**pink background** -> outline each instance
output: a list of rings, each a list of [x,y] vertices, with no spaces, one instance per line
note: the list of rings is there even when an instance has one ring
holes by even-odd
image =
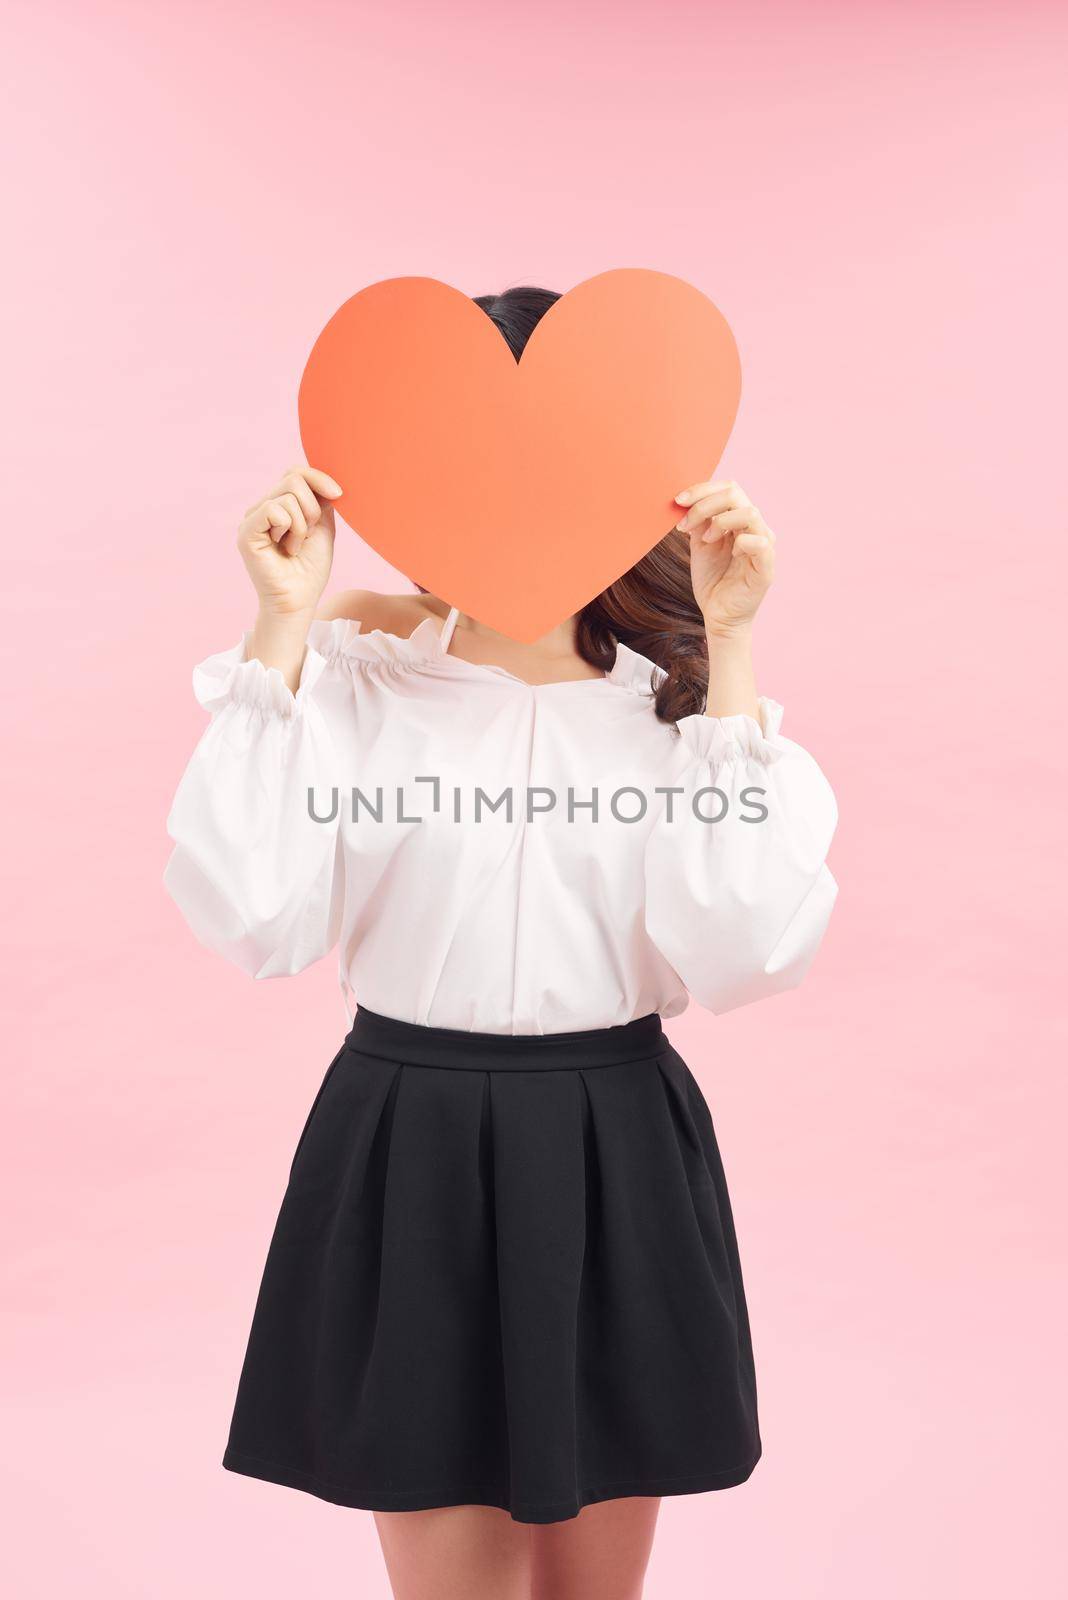
[[[218,1466],[262,1261],[297,1133],[344,1023],[330,962],[289,983],[253,984],[198,948],[160,888],[168,800],[202,723],[188,684],[193,660],[235,641],[252,612],[233,538],[239,513],[298,454],[295,388],[310,342],[341,299],[377,277],[419,271],[477,294],[526,280],[564,288],[613,265],[655,266],[706,288],[732,321],[746,373],[742,413],[722,468],[745,485],[781,538],[781,579],[760,626],[761,681],[835,782],[844,816],[832,859],[843,893],[824,951],[804,990],[718,1020],[693,1010],[670,1029],[710,1098],[735,1198],[757,1345],[766,1457],[744,1489],[666,1502],[646,1593],[836,1599],[1064,1593],[1059,1475],[1063,1467],[1063,712],[1059,704],[1064,550],[1063,124],[1056,103],[1068,25],[1053,5],[747,5],[743,19],[697,3],[369,6],[49,4],[8,6],[16,44],[3,105],[18,166],[7,202],[4,562],[9,910],[3,929],[8,1099],[3,1167],[8,1388],[0,1499],[15,1531],[2,1552],[10,1594],[130,1597],[388,1593],[371,1517],[227,1474]],[[395,587],[398,580],[344,532],[334,582]]]

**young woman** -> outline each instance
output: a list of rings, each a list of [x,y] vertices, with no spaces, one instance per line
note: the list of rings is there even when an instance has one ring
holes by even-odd
[[[640,1593],[661,1496],[741,1484],[760,1458],[753,1355],[731,1208],[708,1105],[661,1026],[694,999],[718,1014],[798,984],[820,943],[837,889],[824,861],[837,818],[832,792],[812,757],[780,733],[781,707],[757,695],[750,652],[753,621],[772,578],[775,537],[737,483],[708,481],[680,489],[678,527],[579,614],[528,646],[493,632],[433,595],[344,594],[320,606],[331,564],[337,484],[320,470],[296,467],[248,510],[238,540],[260,607],[243,641],[195,669],[195,693],[212,716],[173,801],[167,885],[199,939],[259,978],[297,972],[339,946],[342,991],[360,1002],[299,1138],[257,1301],[224,1461],[229,1469],[374,1512],[397,1600],[477,1596],[481,1600],[629,1600]],[[479,300],[517,356],[555,294],[520,288]]]

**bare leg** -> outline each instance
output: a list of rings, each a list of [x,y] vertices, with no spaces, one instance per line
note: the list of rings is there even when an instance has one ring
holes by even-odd
[[[374,1513],[394,1600],[498,1600],[530,1600],[530,1528],[513,1520],[508,1513],[496,1508],[472,1505],[418,1511]]]
[[[645,1573],[652,1547],[660,1501],[653,1497],[626,1497],[584,1507],[575,1519],[532,1527],[533,1582],[531,1600],[641,1600]]]

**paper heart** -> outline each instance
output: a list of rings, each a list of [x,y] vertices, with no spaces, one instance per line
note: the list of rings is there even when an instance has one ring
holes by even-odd
[[[307,460],[341,483],[338,512],[386,561],[462,612],[520,641],[531,642],[580,609],[654,547],[677,522],[676,492],[714,472],[735,420],[740,394],[740,365],[735,340],[722,314],[704,294],[679,278],[643,269],[619,269],[593,277],[566,293],[539,321],[518,364],[496,326],[465,294],[434,279],[411,277],[379,281],[350,298],[330,320],[312,349],[299,390],[300,429]]]

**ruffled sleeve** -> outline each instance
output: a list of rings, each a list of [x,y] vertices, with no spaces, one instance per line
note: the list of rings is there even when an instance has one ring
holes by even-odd
[[[687,760],[675,781],[647,844],[645,862],[646,924],[651,938],[697,1002],[719,1014],[797,985],[807,972],[825,932],[838,889],[825,860],[837,822],[837,806],[830,785],[812,756],[781,734],[782,707],[770,699],[760,699],[761,723],[746,715],[718,718],[697,714],[681,718],[677,725]]]
[[[247,657],[248,634],[232,649],[210,656],[193,670],[194,694],[211,718],[179,783],[166,824],[174,845],[163,882],[199,941],[257,978],[296,973],[329,952],[339,937],[343,889],[337,805],[330,821],[316,821],[309,811],[309,789],[314,788],[317,816],[329,812],[335,762],[332,735],[315,689],[328,665],[327,655],[309,644],[295,695],[279,671]],[[326,648],[340,641],[317,625],[311,637]]]

